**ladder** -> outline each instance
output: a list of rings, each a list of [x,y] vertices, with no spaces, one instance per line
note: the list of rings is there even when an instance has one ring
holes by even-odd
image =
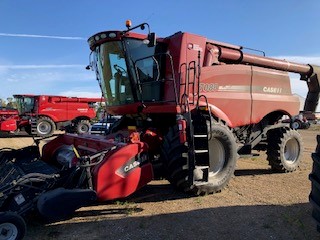
[[[31,131],[31,135],[37,135],[37,122],[38,122],[36,117],[31,117],[30,119]]]
[[[188,158],[189,174],[188,178],[191,185],[199,185],[208,183],[210,170],[209,161],[209,146],[208,142],[210,138],[208,133],[208,129],[211,133],[211,116],[207,98],[203,95],[199,95],[200,75],[200,68],[198,62],[198,72],[197,69],[197,65],[196,61],[192,61],[188,64],[185,63],[180,66],[180,73],[184,66],[185,70],[185,79],[184,83],[180,74],[180,87],[182,85],[184,90],[182,95],[180,104],[183,117],[187,120],[188,142]],[[202,111],[202,107],[199,106],[199,100],[203,97],[206,103],[204,107],[206,111]],[[190,112],[190,105],[196,105],[195,111]],[[210,125],[208,128],[208,116]],[[200,55],[199,60],[200,62]]]

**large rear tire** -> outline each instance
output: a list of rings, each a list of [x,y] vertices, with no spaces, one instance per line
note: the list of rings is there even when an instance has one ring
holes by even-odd
[[[312,171],[309,176],[309,178],[311,182],[311,191],[309,196],[309,200],[312,206],[312,217],[316,220],[317,226],[317,231],[320,232],[320,135],[318,135],[317,138],[317,145],[316,150],[312,155],[313,162]]]
[[[188,152],[188,147],[184,144],[181,145],[178,132],[178,127],[176,126],[170,129],[167,135],[165,136],[163,146],[163,151],[162,155],[165,160],[167,169],[167,177],[171,184],[187,192],[191,191],[197,195],[201,195],[219,192],[228,184],[234,173],[237,157],[237,147],[233,135],[227,126],[221,123],[216,123],[212,125],[211,132],[211,137],[209,141],[209,172],[208,181],[206,182],[189,181]]]
[[[0,215],[0,239],[11,240],[18,240],[23,239],[24,236],[26,231],[26,226],[25,222],[22,217],[15,213],[11,212],[1,212]]]
[[[54,132],[56,130],[56,126],[52,119],[48,117],[40,117],[37,122],[37,126],[36,131],[37,131],[37,135],[42,137],[51,136]]]
[[[269,130],[268,135],[267,159],[272,170],[279,172],[293,172],[298,168],[302,158],[303,149],[303,145],[301,137],[299,133],[295,130],[287,128],[278,128],[280,129]]]

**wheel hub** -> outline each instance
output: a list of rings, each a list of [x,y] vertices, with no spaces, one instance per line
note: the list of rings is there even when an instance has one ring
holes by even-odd
[[[88,132],[88,130],[89,130],[87,126],[83,125],[82,127],[81,125],[80,131],[83,133]]]
[[[37,129],[39,133],[43,134],[47,134],[51,131],[51,127],[50,124],[46,123],[41,123],[39,124]]]
[[[284,153],[284,157],[285,155],[286,160],[289,164],[293,164],[297,159],[298,158],[300,149],[298,141],[295,139],[293,138],[288,140],[285,146]]]
[[[209,175],[212,176],[213,176],[220,172],[223,167],[225,163],[225,150],[223,144],[218,139],[214,139],[211,144],[211,148],[213,153],[210,157],[210,171]]]
[[[0,224],[0,240],[12,240],[16,239],[16,238],[18,234],[18,230],[16,226],[14,224],[10,223],[2,223],[4,224]]]

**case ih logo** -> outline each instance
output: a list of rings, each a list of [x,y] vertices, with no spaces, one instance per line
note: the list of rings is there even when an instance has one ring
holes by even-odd
[[[256,93],[262,93],[260,92],[271,94],[291,94],[290,89],[287,90],[282,88],[277,87],[257,86],[253,86],[253,87],[246,85],[220,85],[217,83],[200,83],[199,86],[199,91],[204,93],[209,92],[238,92],[251,93],[249,92]]]
[[[282,88],[272,87],[263,87],[263,92],[267,93],[271,93],[280,94],[282,93]]]
[[[135,169],[139,167],[141,164],[142,163],[148,160],[147,154],[143,153],[131,159],[119,168],[116,170],[116,174],[124,178],[131,172]]]

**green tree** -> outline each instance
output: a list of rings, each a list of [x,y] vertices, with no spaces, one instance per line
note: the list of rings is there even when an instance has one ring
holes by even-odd
[[[6,101],[4,99],[0,98],[0,107],[5,107],[6,105]]]
[[[4,105],[8,108],[17,108],[17,104],[16,103],[12,97],[8,97],[7,99],[8,103]]]

